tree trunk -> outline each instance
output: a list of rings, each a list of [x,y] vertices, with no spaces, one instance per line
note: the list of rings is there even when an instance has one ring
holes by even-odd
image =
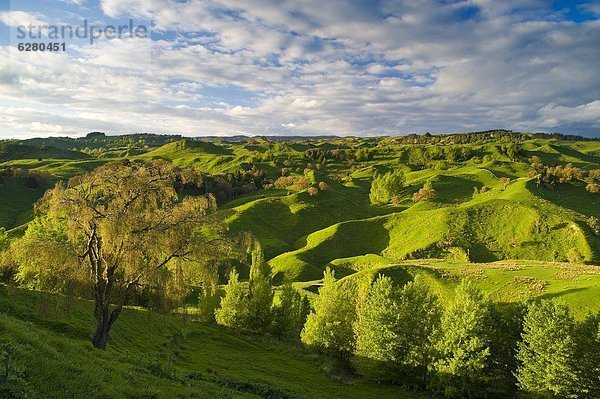
[[[95,348],[105,350],[107,344],[109,336],[109,330],[111,325],[110,321],[109,312],[109,305],[106,303],[99,303],[97,300],[96,305],[96,311],[94,312],[96,317],[96,327],[94,333],[92,337],[92,343]]]
[[[109,335],[109,330],[108,326],[104,323],[99,323],[96,327],[95,331],[92,337],[92,342],[93,346],[97,349],[105,350],[108,341]]]

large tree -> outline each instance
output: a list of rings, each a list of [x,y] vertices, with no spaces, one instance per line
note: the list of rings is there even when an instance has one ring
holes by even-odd
[[[355,363],[360,372],[374,379],[396,381],[408,385],[423,385],[424,380],[431,354],[430,336],[439,323],[440,311],[437,299],[430,291],[424,280],[419,276],[413,281],[407,283],[401,288],[396,288],[389,277],[380,275],[370,287],[365,302],[359,307],[355,328],[356,340]]]
[[[475,287],[471,280],[463,280],[456,290],[454,298],[443,314],[440,328],[437,332],[435,339],[436,360],[433,364],[433,369],[436,374],[433,382],[433,387],[440,391],[447,397],[477,397],[485,388],[491,361],[490,356],[491,334],[490,330],[491,322],[491,303],[482,291]]]
[[[74,255],[87,270],[92,281],[94,305],[95,328],[92,339],[94,347],[104,349],[108,342],[110,330],[137,287],[148,284],[161,288],[181,279],[189,265],[201,265],[201,257],[219,250],[222,240],[211,212],[215,207],[215,201],[209,196],[183,196],[182,192],[189,191],[195,180],[192,172],[177,169],[167,162],[158,161],[150,163],[138,163],[120,162],[107,164],[83,176],[71,179],[67,184],[60,183],[46,194],[37,208],[49,217],[60,221],[66,225],[66,237]],[[57,245],[40,245],[40,252],[49,252],[50,257]]]
[[[575,331],[575,325],[567,304],[552,300],[543,300],[538,303],[533,303],[529,308],[524,320],[524,329],[517,355],[520,365],[517,372],[518,385],[523,391],[546,398],[575,398],[580,397],[580,378],[577,371],[578,362],[585,361],[585,358],[576,359],[577,349],[574,335]],[[590,352],[595,348],[589,348]]]
[[[334,272],[327,267],[324,273],[323,284],[319,290],[319,294],[314,303],[314,311],[310,313],[301,333],[301,341],[309,347],[344,356],[352,352],[354,344],[353,324],[355,320],[356,294],[355,286],[350,283],[342,284],[335,279]]]

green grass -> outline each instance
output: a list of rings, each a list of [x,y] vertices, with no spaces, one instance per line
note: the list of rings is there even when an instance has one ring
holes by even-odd
[[[4,178],[4,182],[0,186],[0,227],[11,229],[29,221],[33,216],[33,205],[44,193],[44,189],[33,189],[26,187],[23,179],[17,178]]]
[[[371,254],[381,255],[393,261],[410,258],[437,257],[449,256],[446,247],[459,247],[468,253],[470,260],[477,262],[487,262],[505,259],[525,259],[549,261],[570,261],[597,262],[600,255],[598,251],[598,237],[592,235],[587,227],[576,220],[573,215],[552,203],[540,199],[527,190],[527,180],[520,180],[510,184],[506,191],[501,191],[499,187],[456,206],[438,206],[419,203],[402,212],[378,217],[341,222],[310,234],[303,247],[280,255],[269,261],[275,275],[283,275],[290,280],[311,280],[318,278],[325,266],[336,259]]]
[[[422,396],[402,392],[399,388],[368,384],[344,374],[331,359],[308,353],[300,345],[259,336],[245,335],[214,326],[203,325],[188,318],[163,315],[139,309],[126,309],[115,325],[107,351],[94,350],[88,338],[92,324],[92,304],[82,300],[68,300],[64,297],[4,287],[0,289],[0,343],[10,342],[15,348],[13,366],[22,373],[28,391],[33,398],[69,398],[78,397],[101,398],[257,398],[261,397],[328,398],[417,398]],[[266,396],[265,392],[278,393],[280,396]],[[344,378],[344,382],[336,382],[335,378]]]
[[[472,263],[437,260],[413,260],[397,263],[392,263],[363,270],[344,278],[351,279],[367,277],[372,279],[381,274],[386,275],[401,284],[418,274],[424,276],[443,303],[448,303],[453,294],[454,289],[462,279],[469,278],[495,302],[500,303],[524,302],[536,298],[558,298],[565,301],[570,307],[573,314],[577,319],[582,319],[590,312],[600,312],[600,303],[597,299],[600,295],[600,269],[594,266],[550,262],[530,261],[501,261],[489,263]]]

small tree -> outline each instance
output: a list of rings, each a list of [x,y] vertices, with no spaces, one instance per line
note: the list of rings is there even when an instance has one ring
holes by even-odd
[[[397,347],[401,338],[399,334],[399,302],[398,291],[394,286],[390,277],[379,275],[368,291],[365,302],[359,307],[356,321],[354,327],[356,342],[355,354],[357,358],[354,363],[362,374],[378,380],[393,380],[396,369],[397,356],[399,351]]]
[[[272,319],[271,309],[273,300],[273,294],[269,267],[264,261],[263,251],[258,245],[252,253],[252,264],[250,270],[248,305],[248,313],[247,328],[255,332],[266,332],[270,327]]]
[[[431,338],[440,325],[441,311],[437,297],[432,293],[424,279],[418,274],[414,280],[403,286],[400,293],[399,311],[398,315],[400,328],[399,333],[397,360],[402,366],[403,381],[414,381],[414,385],[423,386],[426,382],[426,374],[432,360],[433,350]]]
[[[413,202],[417,202],[430,200],[436,197],[437,196],[437,192],[436,191],[433,187],[430,181],[428,181],[424,184],[423,188],[419,189],[419,191],[413,194],[412,199]]]
[[[399,171],[388,172],[384,174],[376,174],[372,182],[369,197],[372,204],[387,204],[390,200],[393,197],[400,194],[400,192],[403,187],[405,179],[403,172],[398,170]]]
[[[600,193],[600,184],[598,183],[588,183],[585,188],[586,190],[587,191],[591,193],[596,194]]]
[[[310,306],[307,298],[296,291],[290,283],[286,283],[281,288],[281,292],[279,298],[279,304],[273,308],[273,333],[280,338],[299,338],[300,333],[310,310]]]
[[[577,371],[576,347],[574,337],[574,323],[566,304],[551,300],[544,300],[538,303],[531,304],[524,319],[524,330],[522,336],[522,342],[519,343],[517,357],[520,363],[517,372],[517,377],[520,389],[526,392],[543,397],[554,398],[577,398],[579,391],[579,379]]]
[[[476,288],[470,280],[463,280],[456,290],[454,298],[442,316],[441,327],[435,338],[435,345],[436,359],[432,366],[436,374],[432,386],[447,397],[469,397],[476,396],[484,386],[487,378],[486,372],[490,364],[490,327],[491,321],[490,302],[480,290]]]
[[[354,286],[349,284],[343,285],[337,282],[332,271],[328,267],[324,273],[323,285],[319,290],[319,295],[314,303],[314,311],[309,314],[301,334],[301,339],[304,345],[343,356],[352,352],[354,345],[353,325],[355,318],[355,306],[356,298]]]
[[[500,183],[504,191],[505,189],[506,191],[507,186],[510,184],[511,180],[510,178],[506,177],[501,177],[499,180]]]
[[[318,185],[319,190],[323,191],[327,191],[329,189],[329,185],[325,182],[321,181]]]
[[[235,269],[231,270],[228,283],[225,287],[225,294],[221,301],[220,308],[216,310],[215,314],[217,323],[223,326],[240,329],[246,329],[249,311],[249,306],[248,302],[247,291],[242,282],[239,281],[239,275]]]
[[[311,196],[317,196],[319,192],[319,189],[315,187],[310,187],[307,189],[307,193]]]

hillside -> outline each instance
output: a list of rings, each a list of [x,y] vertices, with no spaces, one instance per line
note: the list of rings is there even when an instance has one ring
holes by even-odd
[[[426,283],[423,289],[437,295],[441,309],[447,308],[466,279],[492,301],[505,329],[499,336],[504,389],[487,391],[493,398],[514,393],[515,348],[520,336],[520,312],[529,300],[557,298],[565,302],[578,324],[600,306],[600,141],[537,134],[494,131],[453,135],[362,138],[188,138],[139,134],[113,137],[96,134],[79,139],[63,138],[0,142],[0,331],[1,357],[12,351],[10,369],[18,390],[34,398],[93,397],[164,398],[418,398],[431,396],[399,387],[413,383],[407,379],[386,384],[366,373],[352,347],[341,354],[302,345],[299,338],[308,313],[323,298],[324,270],[333,269],[336,278],[329,288],[364,287],[379,275],[389,276],[398,288],[415,279]],[[34,219],[34,203],[57,182],[72,184],[72,195],[84,195],[79,186],[94,191],[100,208],[112,200],[124,207],[116,214],[130,217],[105,231],[133,235],[150,248],[127,267],[146,266],[150,256],[162,257],[162,241],[203,237],[211,243],[234,238],[222,251],[211,246],[196,259],[194,252],[178,254],[177,264],[136,287],[130,302],[113,328],[107,351],[98,351],[91,345],[93,302],[64,295],[91,296],[78,290],[90,283],[79,262],[71,262],[82,241],[64,233],[69,226],[42,218]],[[237,294],[233,307],[244,318],[258,308],[281,320],[284,298],[297,307],[285,321],[295,329],[285,340],[269,315],[259,329],[229,324],[214,316],[227,289]],[[55,202],[55,217],[106,216],[95,205],[86,210],[87,198]],[[203,202],[210,194],[217,208],[203,219],[203,207],[183,207],[134,229],[166,208]],[[264,265],[263,306],[250,302],[257,268]],[[127,195],[141,188],[165,194],[133,208]],[[331,317],[358,317],[355,303],[340,297]],[[194,235],[160,230],[173,218],[175,227],[192,217]],[[180,273],[179,257],[194,264],[189,276]],[[350,331],[343,344],[353,345],[354,324],[349,323],[344,331]],[[241,281],[226,287],[232,269],[239,271]],[[230,257],[234,251],[247,251],[248,232],[252,234],[252,252]],[[82,204],[84,211],[64,211],[63,204]],[[153,241],[142,241],[149,230],[157,229]],[[51,241],[50,255],[42,251],[47,240]],[[121,188],[140,179],[139,187]],[[353,308],[338,312],[347,303]],[[211,258],[213,249],[222,256]]]
[[[10,372],[23,377],[21,387],[33,398],[54,398],[77,397],[100,398],[284,398],[288,399],[319,398],[418,398],[423,396],[401,392],[399,388],[367,384],[348,376],[346,371],[337,368],[335,360],[311,354],[297,344],[281,342],[274,339],[243,334],[214,326],[207,326],[194,321],[192,315],[176,317],[163,315],[139,309],[126,309],[115,328],[111,345],[105,352],[99,353],[89,343],[90,327],[92,323],[92,303],[36,292],[0,287],[0,343],[10,343],[14,348]],[[334,381],[343,378],[345,383]]]

